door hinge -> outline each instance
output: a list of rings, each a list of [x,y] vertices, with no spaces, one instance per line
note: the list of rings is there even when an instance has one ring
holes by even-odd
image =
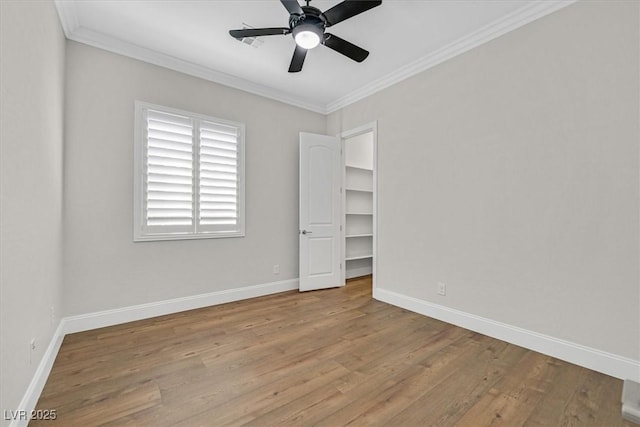
[[[342,225],[340,225],[340,231],[342,231]]]
[[[342,269],[342,263],[340,263],[340,269]]]

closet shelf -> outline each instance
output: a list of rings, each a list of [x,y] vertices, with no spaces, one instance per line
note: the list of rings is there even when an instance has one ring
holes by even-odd
[[[371,212],[346,212],[346,215],[373,215],[373,213]]]
[[[373,172],[373,170],[371,169],[354,166],[346,165],[344,166],[348,169],[360,170],[364,171]]]
[[[346,191],[361,192],[369,193],[373,193],[373,190],[366,189],[354,188],[346,188]]]
[[[364,255],[350,256],[345,258],[345,261],[351,261],[355,260],[364,259],[373,258],[373,255],[371,254],[367,254],[369,255]]]
[[[367,237],[373,237],[373,234],[371,233],[369,234],[357,234],[345,235],[346,238],[350,238]]]

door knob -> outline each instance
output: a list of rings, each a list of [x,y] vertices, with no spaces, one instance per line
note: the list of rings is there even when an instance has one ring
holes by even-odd
[[[304,235],[311,234],[313,233],[310,231],[304,230],[303,229],[301,233]]]

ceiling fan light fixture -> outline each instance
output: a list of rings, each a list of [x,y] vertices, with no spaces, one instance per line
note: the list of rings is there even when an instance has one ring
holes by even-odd
[[[304,0],[307,5],[300,5],[300,0],[279,0],[289,14],[288,27],[250,28],[245,28],[238,30],[230,30],[229,34],[240,41],[250,37],[281,35],[292,35],[296,44],[295,50],[288,69],[288,73],[296,73],[301,71],[308,50],[314,48],[320,44],[357,62],[362,62],[367,58],[369,52],[333,34],[325,33],[325,29],[369,10],[382,4],[382,0],[344,0],[324,12],[309,4],[311,0]]]
[[[323,34],[322,30],[317,26],[312,24],[300,24],[293,29],[293,33],[294,39],[297,45],[305,49],[312,49],[319,45],[322,38]]]

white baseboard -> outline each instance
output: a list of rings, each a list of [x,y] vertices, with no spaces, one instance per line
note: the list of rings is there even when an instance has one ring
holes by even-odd
[[[640,361],[631,359],[578,344],[471,314],[387,290],[379,288],[374,288],[373,297],[378,300],[433,318],[532,350],[596,371],[621,379],[629,379],[640,383]]]
[[[225,290],[162,301],[79,315],[67,317],[62,320],[64,333],[66,334],[90,330],[174,313],[237,301],[286,291],[298,289],[298,279],[289,280],[249,286],[241,288]]]
[[[57,355],[63,340],[64,334],[62,326],[62,322],[60,322],[54,333],[48,346],[20,403],[16,411],[13,412],[16,418],[11,421],[10,427],[22,427],[27,426],[29,422],[28,415],[35,407],[45,385]]]
[[[80,332],[168,314],[262,296],[298,289],[299,279],[292,279],[282,281],[244,287],[236,289],[232,289],[144,304],[62,318],[38,367],[17,409],[11,412],[17,416],[10,422],[10,427],[23,427],[28,425],[28,417],[19,415],[30,413],[35,407],[45,385],[65,335],[71,333]]]

